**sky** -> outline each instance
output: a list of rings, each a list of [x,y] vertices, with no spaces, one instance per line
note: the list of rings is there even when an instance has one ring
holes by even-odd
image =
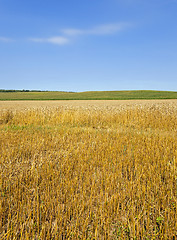
[[[85,91],[137,90],[164,90],[177,91],[177,0],[59,0],[0,0],[0,89],[14,89],[70,91],[78,92]]]

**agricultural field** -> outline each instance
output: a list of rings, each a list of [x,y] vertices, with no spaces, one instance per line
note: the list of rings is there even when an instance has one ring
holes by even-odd
[[[42,240],[49,239],[111,239],[173,239],[177,239],[177,109],[177,100],[135,100],[130,101],[18,101],[0,101],[0,239],[38,239]]]
[[[0,100],[116,100],[149,99],[177,99],[177,92],[169,91],[151,91],[147,90],[123,91],[99,91],[77,92],[71,92],[49,91],[27,91],[29,90],[20,91],[0,90]]]

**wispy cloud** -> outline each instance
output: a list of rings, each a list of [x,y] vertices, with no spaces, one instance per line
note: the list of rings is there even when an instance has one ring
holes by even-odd
[[[28,38],[27,41],[29,41],[39,43],[48,43],[58,45],[65,45],[71,42],[72,42],[72,38],[75,36],[88,35],[108,35],[115,34],[126,29],[127,27],[131,26],[131,24],[123,22],[119,22],[119,23],[106,24],[94,26],[94,27],[86,29],[82,29],[72,28],[61,29],[61,33],[63,33],[59,36],[54,36],[46,38],[41,37],[39,38]],[[0,36],[0,42],[10,42],[14,40],[12,39]]]
[[[60,45],[64,45],[68,43],[69,41],[69,39],[65,37],[57,36],[53,37],[47,38],[30,38],[29,40],[34,42],[47,43],[55,44]]]
[[[0,37],[0,41],[3,42],[11,42],[12,40],[12,39],[4,37]]]
[[[73,28],[63,29],[62,32],[63,34],[71,36],[86,35],[108,35],[116,33],[122,31],[127,28],[127,27],[131,25],[128,23],[112,23],[114,24],[109,24],[99,25],[89,29],[77,29]]]

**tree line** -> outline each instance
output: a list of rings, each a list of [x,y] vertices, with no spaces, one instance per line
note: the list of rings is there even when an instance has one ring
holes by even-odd
[[[15,90],[11,89],[11,90],[0,89],[0,92],[46,92],[48,91],[34,90],[24,90],[26,89],[20,90]]]

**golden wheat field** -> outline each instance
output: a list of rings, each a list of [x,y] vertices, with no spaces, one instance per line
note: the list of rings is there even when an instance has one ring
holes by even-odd
[[[71,239],[109,239],[137,239],[166,239],[173,240],[177,239],[177,105],[177,100],[139,101],[69,101],[63,102],[0,102],[0,239],[22,239],[26,240]]]

